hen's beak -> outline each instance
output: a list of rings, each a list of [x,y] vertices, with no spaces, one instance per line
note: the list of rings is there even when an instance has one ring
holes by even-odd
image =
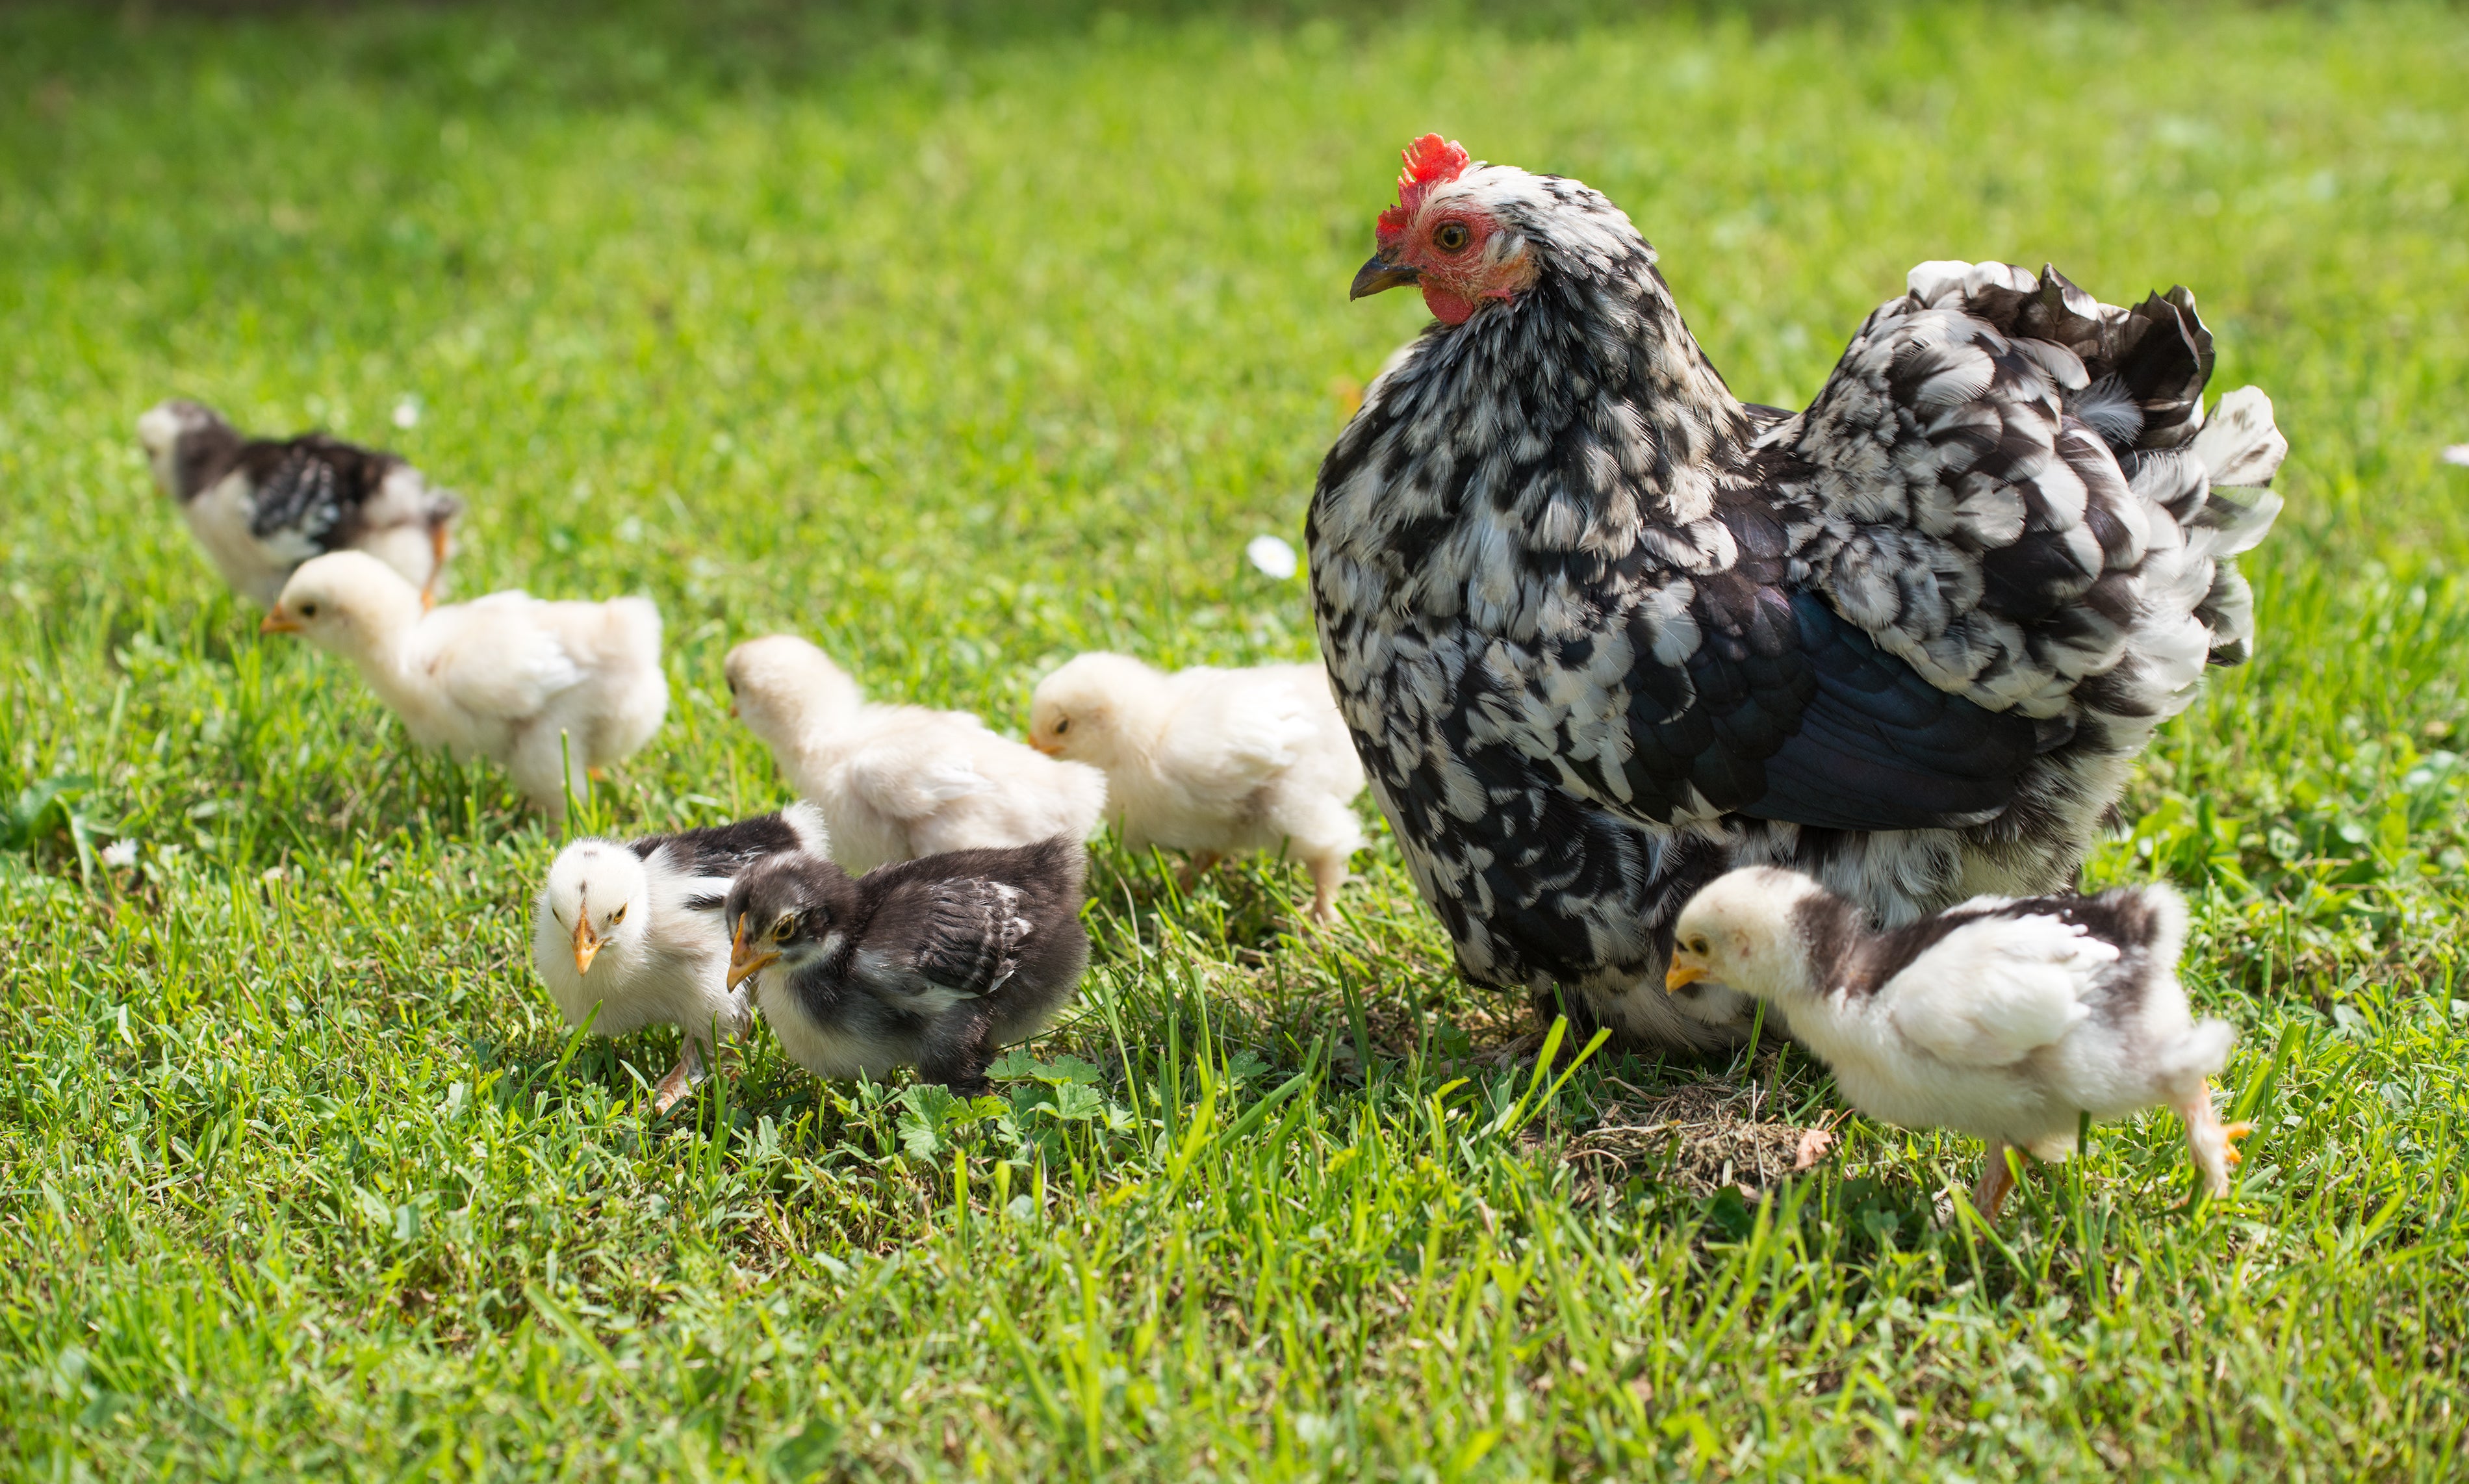
[[[268,611],[261,625],[260,636],[302,632],[303,626],[280,607]]]
[[[1350,301],[1399,287],[1418,284],[1419,280],[1417,268],[1390,261],[1378,253],[1364,264],[1352,280],[1350,291]]]
[[[1711,972],[1706,965],[1684,954],[1675,952],[1665,978],[1667,993],[1674,992],[1683,985],[1708,978]]]
[[[578,974],[587,974],[602,944],[602,939],[593,932],[588,916],[579,913],[573,936],[574,957]]]
[[[742,918],[732,942],[732,954],[726,983],[732,989],[741,982],[777,960],[779,956],[777,951],[751,950],[746,940],[746,927]]]

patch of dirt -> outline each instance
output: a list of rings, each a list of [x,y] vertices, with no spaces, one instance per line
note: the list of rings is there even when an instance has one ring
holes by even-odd
[[[1598,1124],[1570,1142],[1562,1157],[1578,1169],[1577,1195],[1586,1198],[1641,1174],[1704,1196],[1729,1186],[1753,1200],[1770,1186],[1819,1162],[1834,1146],[1833,1119],[1803,1126],[1777,1117],[1769,1092],[1754,1083],[1709,1078],[1649,1093],[1616,1078],[1606,1083],[1626,1095],[1598,1108]]]

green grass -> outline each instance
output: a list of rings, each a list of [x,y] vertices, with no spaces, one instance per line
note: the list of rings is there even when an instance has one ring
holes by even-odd
[[[2436,452],[2469,437],[2469,20],[2455,9],[1863,12],[1856,21],[1558,20],[1505,34],[1475,11],[1315,21],[951,14],[924,29],[721,4],[681,14],[411,7],[206,24],[129,8],[0,8],[0,1467],[12,1475],[1341,1476],[2442,1477],[2462,1471],[2469,1221],[2462,1209],[2464,828],[2469,476]],[[1694,1178],[1675,1135],[1604,1161],[1605,1122],[1709,1073],[1753,1086],[1765,1123],[1816,1122],[1832,1092],[1797,1051],[1701,1069],[1598,1055],[1557,1091],[1534,1083],[1526,1011],[1463,986],[1384,839],[1325,943],[1281,935],[1298,873],[1257,863],[1181,898],[1157,862],[1101,860],[1087,988],[999,1106],[814,1081],[758,1038],[739,1076],[665,1124],[641,1109],[675,1037],[572,1042],[526,968],[524,902],[557,844],[491,774],[423,757],[338,665],[254,631],[146,479],[132,419],[176,391],[271,429],[313,423],[397,445],[472,501],[460,591],[651,592],[668,618],[671,721],[595,808],[620,830],[717,821],[783,798],[767,755],[726,717],[718,659],[739,638],[791,627],[839,652],[875,690],[1018,719],[1040,668],[1087,646],[1224,663],[1309,654],[1304,594],[1241,565],[1245,538],[1298,527],[1344,391],[1419,324],[1409,295],[1345,304],[1402,140],[1424,128],[1607,189],[1657,243],[1685,312],[1743,396],[1805,401],[1858,318],[1925,257],[2049,259],[2112,302],[2189,282],[2222,342],[2220,386],[2266,385],[2293,440],[2283,524],[2255,559],[2263,647],[2155,745],[2096,879],[2166,874],[2198,904],[2188,982],[2244,1032],[2227,1082],[2261,1125],[2236,1194],[2195,1212],[2174,1121],[2104,1128],[2081,1164],[2032,1178],[2000,1231],[1928,1223],[1978,1146],[1850,1123],[1836,1156],[1753,1205]],[[137,870],[81,860],[84,840],[141,842]]]

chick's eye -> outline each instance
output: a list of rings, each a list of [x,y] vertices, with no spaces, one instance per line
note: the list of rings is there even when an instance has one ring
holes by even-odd
[[[1708,953],[1710,946],[1709,940],[1702,937],[1694,939],[1689,946],[1692,953],[1703,954]]]
[[[793,935],[796,925],[796,914],[784,913],[775,919],[771,931],[771,937],[775,940],[785,940]]]
[[[623,921],[626,917],[629,904],[622,904],[611,914],[610,921],[612,926]]]
[[[1059,736],[1067,731],[1071,722],[1068,718],[1058,718],[1054,726],[1054,733]]]
[[[299,607],[299,612],[302,617],[313,619],[318,612],[318,605],[313,602],[305,602]]]
[[[1453,253],[1463,251],[1471,241],[1471,232],[1462,221],[1444,221],[1434,231],[1432,241],[1441,250]]]

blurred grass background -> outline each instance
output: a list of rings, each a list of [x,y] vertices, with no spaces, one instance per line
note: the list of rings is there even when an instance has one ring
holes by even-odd
[[[2469,22],[2453,7],[1650,7],[443,6],[0,9],[0,1469],[19,1473],[1310,1477],[2215,1475],[2445,1476],[2462,1434],[2461,999],[2469,475],[2439,452],[2469,438]],[[2236,1198],[2181,1216],[2182,1155],[2165,1117],[2108,1131],[1997,1235],[1930,1227],[1929,1200],[1978,1147],[1851,1124],[1838,1157],[1755,1205],[1690,1184],[1670,1148],[1600,1178],[1573,1154],[1636,1098],[1723,1077],[1813,1123],[1828,1084],[1796,1052],[1709,1069],[1600,1060],[1555,1092],[1529,1084],[1525,1010],[1463,986],[1384,840],[1327,943],[1283,934],[1296,873],[1260,863],[1181,896],[1158,863],[1105,855],[1086,1011],[1046,1039],[999,1117],[900,1089],[825,1087],[757,1041],[739,1079],[667,1125],[635,1110],[663,1037],[570,1048],[524,962],[524,903],[556,843],[490,775],[420,756],[340,667],[255,633],[148,481],[131,425],[160,396],[196,395],[265,431],[315,425],[398,448],[471,499],[457,590],[656,596],[669,624],[672,721],[599,807],[613,830],[709,822],[780,800],[768,756],[727,718],[717,661],[737,638],[791,627],[834,650],[879,694],[971,707],[1012,730],[1042,669],[1088,646],[1191,664],[1308,655],[1305,595],[1243,565],[1245,539],[1299,531],[1314,467],[1357,387],[1421,320],[1407,296],[1345,304],[1404,139],[1424,129],[1605,189],[1654,241],[1688,318],[1742,397],[1806,402],[1860,316],[1927,257],[2051,261],[2111,303],[2187,282],[2222,346],[2216,387],[2265,385],[2293,442],[2282,525],[2254,559],[2262,646],[2155,746],[2094,879],[2168,875],[2198,902],[2189,983],[2245,1032],[2229,1085],[2265,1125]]]

